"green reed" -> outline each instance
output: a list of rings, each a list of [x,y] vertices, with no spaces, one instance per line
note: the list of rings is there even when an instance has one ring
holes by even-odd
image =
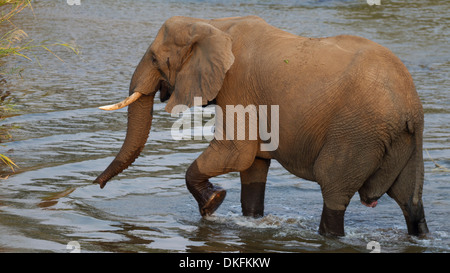
[[[23,69],[17,68],[6,70],[3,66],[10,57],[15,57],[24,58],[31,61],[30,54],[34,56],[34,60],[40,65],[35,49],[39,49],[47,51],[54,55],[59,61],[64,61],[50,49],[56,46],[61,46],[69,49],[78,55],[79,52],[76,46],[68,43],[61,42],[43,41],[37,42],[30,38],[26,32],[15,25],[10,19],[16,16],[26,8],[30,9],[34,15],[34,11],[30,0],[0,0],[0,83],[6,83],[6,78],[15,75],[20,75]],[[9,91],[0,90],[0,120],[7,118],[13,110],[14,105],[6,98],[10,95]],[[17,166],[10,158],[3,154],[0,154],[0,162],[9,167],[13,171]],[[0,143],[4,140],[11,138],[11,134],[7,131],[11,128],[6,128],[0,125]]]

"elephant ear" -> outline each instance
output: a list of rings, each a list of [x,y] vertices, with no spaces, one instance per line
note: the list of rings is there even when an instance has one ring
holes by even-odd
[[[208,101],[212,101],[217,95],[222,86],[226,74],[235,60],[232,51],[232,40],[229,35],[209,24],[202,22],[195,22],[191,27],[189,34],[190,36],[187,44],[181,52],[186,52],[183,58],[183,63],[181,68],[176,77],[175,88],[166,106],[165,110],[170,113],[173,111],[178,112],[179,107],[173,107],[180,104],[190,107],[194,106],[194,97],[202,97],[202,105],[206,105]]]

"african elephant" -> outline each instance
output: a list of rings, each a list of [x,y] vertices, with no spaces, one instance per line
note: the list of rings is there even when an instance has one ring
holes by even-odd
[[[260,145],[268,141],[259,135],[256,139],[213,139],[206,150],[191,164],[186,173],[186,186],[198,203],[201,215],[210,215],[219,207],[226,195],[225,190],[210,183],[209,178],[230,172],[240,172],[241,184],[241,201],[243,216],[263,216],[265,186],[271,158],[275,159],[288,171],[301,178],[317,182],[320,186],[323,198],[323,209],[318,232],[324,235],[344,236],[344,214],[352,196],[358,191],[363,204],[373,207],[385,192],[396,201],[403,211],[409,235],[423,235],[428,233],[422,200],[424,173],[422,142],[424,123],[423,108],[408,70],[392,52],[380,45],[364,38],[346,35],[324,38],[307,38],[291,34],[272,26],[255,16],[207,20],[184,17],[172,17],[165,22],[136,68],[131,80],[128,98],[118,104],[102,107],[106,111],[128,106],[128,122],[127,133],[122,148],[109,166],[95,181],[102,189],[109,180],[132,164],[144,147],[151,127],[154,97],[159,90],[161,102],[168,101],[165,110],[170,113],[179,105],[193,106],[195,97],[201,97],[202,106],[213,102],[226,112],[226,105],[279,105],[278,124],[279,143],[276,149],[263,151]]]

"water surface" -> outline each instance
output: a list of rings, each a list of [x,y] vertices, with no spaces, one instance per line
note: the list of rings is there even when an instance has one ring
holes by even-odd
[[[35,40],[61,40],[75,43],[82,49],[79,57],[64,49],[54,49],[63,62],[44,52],[38,56],[42,66],[19,59],[11,60],[10,65],[26,68],[22,79],[10,80],[1,87],[11,91],[17,112],[0,124],[15,126],[10,140],[0,146],[0,152],[9,155],[20,167],[15,174],[0,182],[0,252],[65,252],[69,241],[79,241],[82,252],[368,252],[366,246],[369,241],[379,241],[382,252],[450,252],[449,188],[450,148],[449,50],[448,11],[450,7],[447,1],[383,1],[381,6],[368,6],[366,1],[194,1],[122,1],[114,0],[82,1],[80,6],[69,6],[63,1],[39,1],[34,4],[34,13],[25,10],[15,21]],[[349,206],[345,218],[346,238],[325,238],[317,234],[322,206],[322,199],[319,186],[291,175],[276,162],[272,162],[268,177],[265,208],[266,216],[260,219],[241,217],[239,176],[234,173],[221,176],[211,180],[228,191],[226,200],[214,215],[206,219],[200,217],[196,203],[185,187],[184,176],[186,169],[207,145],[206,141],[190,140],[176,141],[171,138],[170,129],[175,119],[164,111],[164,105],[157,100],[152,130],[146,147],[136,163],[101,190],[91,183],[111,161],[121,146],[126,130],[126,110],[104,113],[96,107],[123,99],[128,93],[128,85],[135,67],[164,21],[174,15],[210,18],[257,14],[274,26],[302,36],[321,37],[343,34],[359,35],[383,44],[401,58],[411,72],[425,109],[424,155],[425,163],[425,181],[423,197],[431,237],[423,240],[409,237],[401,211],[392,199],[384,195],[375,209],[362,206],[356,193]],[[444,167],[439,170],[432,160]]]

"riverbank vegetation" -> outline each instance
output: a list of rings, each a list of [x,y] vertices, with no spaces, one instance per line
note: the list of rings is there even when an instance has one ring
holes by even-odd
[[[78,54],[78,49],[73,45],[60,42],[43,42],[35,41],[29,37],[27,33],[14,23],[12,22],[12,18],[15,17],[25,9],[30,9],[33,17],[34,11],[30,0],[0,0],[0,121],[8,117],[14,110],[14,106],[11,102],[11,93],[7,90],[4,87],[9,77],[21,76],[24,71],[19,67],[15,67],[7,69],[5,65],[9,59],[15,57],[24,58],[30,61],[36,61],[40,66],[38,58],[39,53],[36,49],[48,51],[58,59],[62,61],[50,48],[57,46],[63,46]],[[14,172],[17,165],[2,151],[0,145],[0,165],[7,166]],[[12,129],[11,127],[0,125],[0,143],[11,138],[10,130]]]

